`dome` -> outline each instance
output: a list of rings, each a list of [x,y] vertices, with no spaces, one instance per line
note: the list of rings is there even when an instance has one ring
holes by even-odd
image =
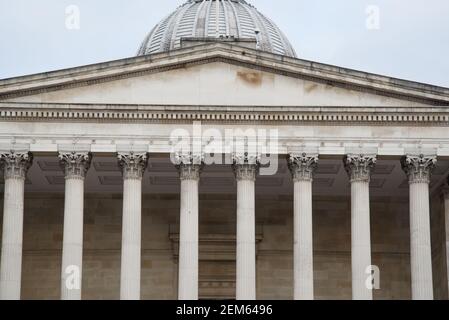
[[[189,0],[175,11],[169,15],[153,28],[141,45],[138,55],[144,55],[181,48],[181,38],[223,38],[250,39],[257,41],[257,49],[285,56],[296,57],[295,51],[289,41],[281,31],[270,19],[263,15],[253,6],[243,0]]]

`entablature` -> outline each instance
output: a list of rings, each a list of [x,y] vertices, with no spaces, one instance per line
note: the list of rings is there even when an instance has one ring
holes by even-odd
[[[305,107],[241,106],[203,106],[181,105],[108,105],[99,104],[11,103],[0,102],[0,121],[82,121],[105,122],[188,122],[193,121],[216,122],[245,122],[252,121],[280,123],[297,123],[301,124],[316,123],[328,125],[353,124],[382,125],[422,125],[449,126],[449,107],[445,106],[437,107],[432,106],[426,107],[337,107],[309,106]]]

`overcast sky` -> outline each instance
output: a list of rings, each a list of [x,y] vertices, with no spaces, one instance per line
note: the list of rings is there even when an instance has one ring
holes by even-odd
[[[449,87],[449,0],[252,0],[251,3],[277,23],[291,41],[300,58],[376,73]],[[0,79],[117,59],[134,56],[142,40],[156,23],[186,0],[0,0]],[[66,8],[75,4],[80,10],[80,29],[68,29]]]

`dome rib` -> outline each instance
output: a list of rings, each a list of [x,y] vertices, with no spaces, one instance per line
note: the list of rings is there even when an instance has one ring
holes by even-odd
[[[225,7],[225,3],[228,1],[221,1],[221,6],[223,9],[223,10],[225,21],[226,32],[226,36],[230,36],[231,35],[230,30],[230,23],[231,23],[228,10]]]
[[[264,24],[255,8],[251,6],[243,6],[244,8],[249,14],[253,20],[256,27],[259,32],[259,48],[263,51],[271,51],[272,46],[268,32]]]
[[[186,14],[189,10],[195,6],[195,3],[193,3],[189,6],[187,5],[189,3],[185,3],[187,4],[180,10],[179,11],[178,15],[176,17],[175,21],[171,35],[170,42],[170,48],[176,47],[178,44],[178,37],[180,40],[181,36],[178,36],[178,32],[180,24]]]
[[[236,11],[236,9],[232,1],[227,1],[228,5],[230,6],[232,10],[233,16],[235,22],[236,30],[237,31],[234,36],[238,37],[242,37],[240,25],[240,21]]]
[[[179,10],[177,10],[167,19],[166,26],[159,44],[159,49],[156,51],[169,51],[170,49],[171,37],[168,36],[173,34],[174,25],[174,21],[177,17],[179,14]],[[151,42],[147,47],[151,49],[152,45]],[[152,53],[151,51],[148,53]],[[157,41],[156,44],[158,43]]]
[[[172,36],[172,47],[180,46],[181,38],[186,37],[192,37],[193,33],[195,17],[197,13],[197,9],[192,5],[184,10],[178,18],[174,32]]]
[[[272,20],[262,14],[245,0],[188,0],[154,27],[146,37],[139,49],[138,55],[142,55],[173,50],[180,48],[182,38],[194,37],[201,38],[213,38],[230,37],[244,39],[253,39],[257,41],[259,50],[287,56],[297,57],[290,42]]]
[[[203,30],[203,34],[204,32],[204,28],[206,24],[206,9],[207,11],[206,1],[202,1],[199,8],[198,9],[195,17],[193,30],[192,32],[192,36],[195,37],[200,37],[200,31],[198,30]]]
[[[209,4],[207,8],[206,17],[205,23],[204,32],[201,36],[202,37],[206,37],[208,33],[210,22],[211,17],[212,1],[207,1]]]

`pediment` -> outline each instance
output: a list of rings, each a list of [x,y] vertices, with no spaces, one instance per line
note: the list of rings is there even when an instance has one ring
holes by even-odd
[[[110,104],[200,105],[241,106],[404,106],[449,105],[449,89],[442,88],[358,72],[260,52],[245,48],[238,48],[224,44],[211,44],[150,56],[134,58],[50,73],[0,81],[0,101],[43,103]]]

